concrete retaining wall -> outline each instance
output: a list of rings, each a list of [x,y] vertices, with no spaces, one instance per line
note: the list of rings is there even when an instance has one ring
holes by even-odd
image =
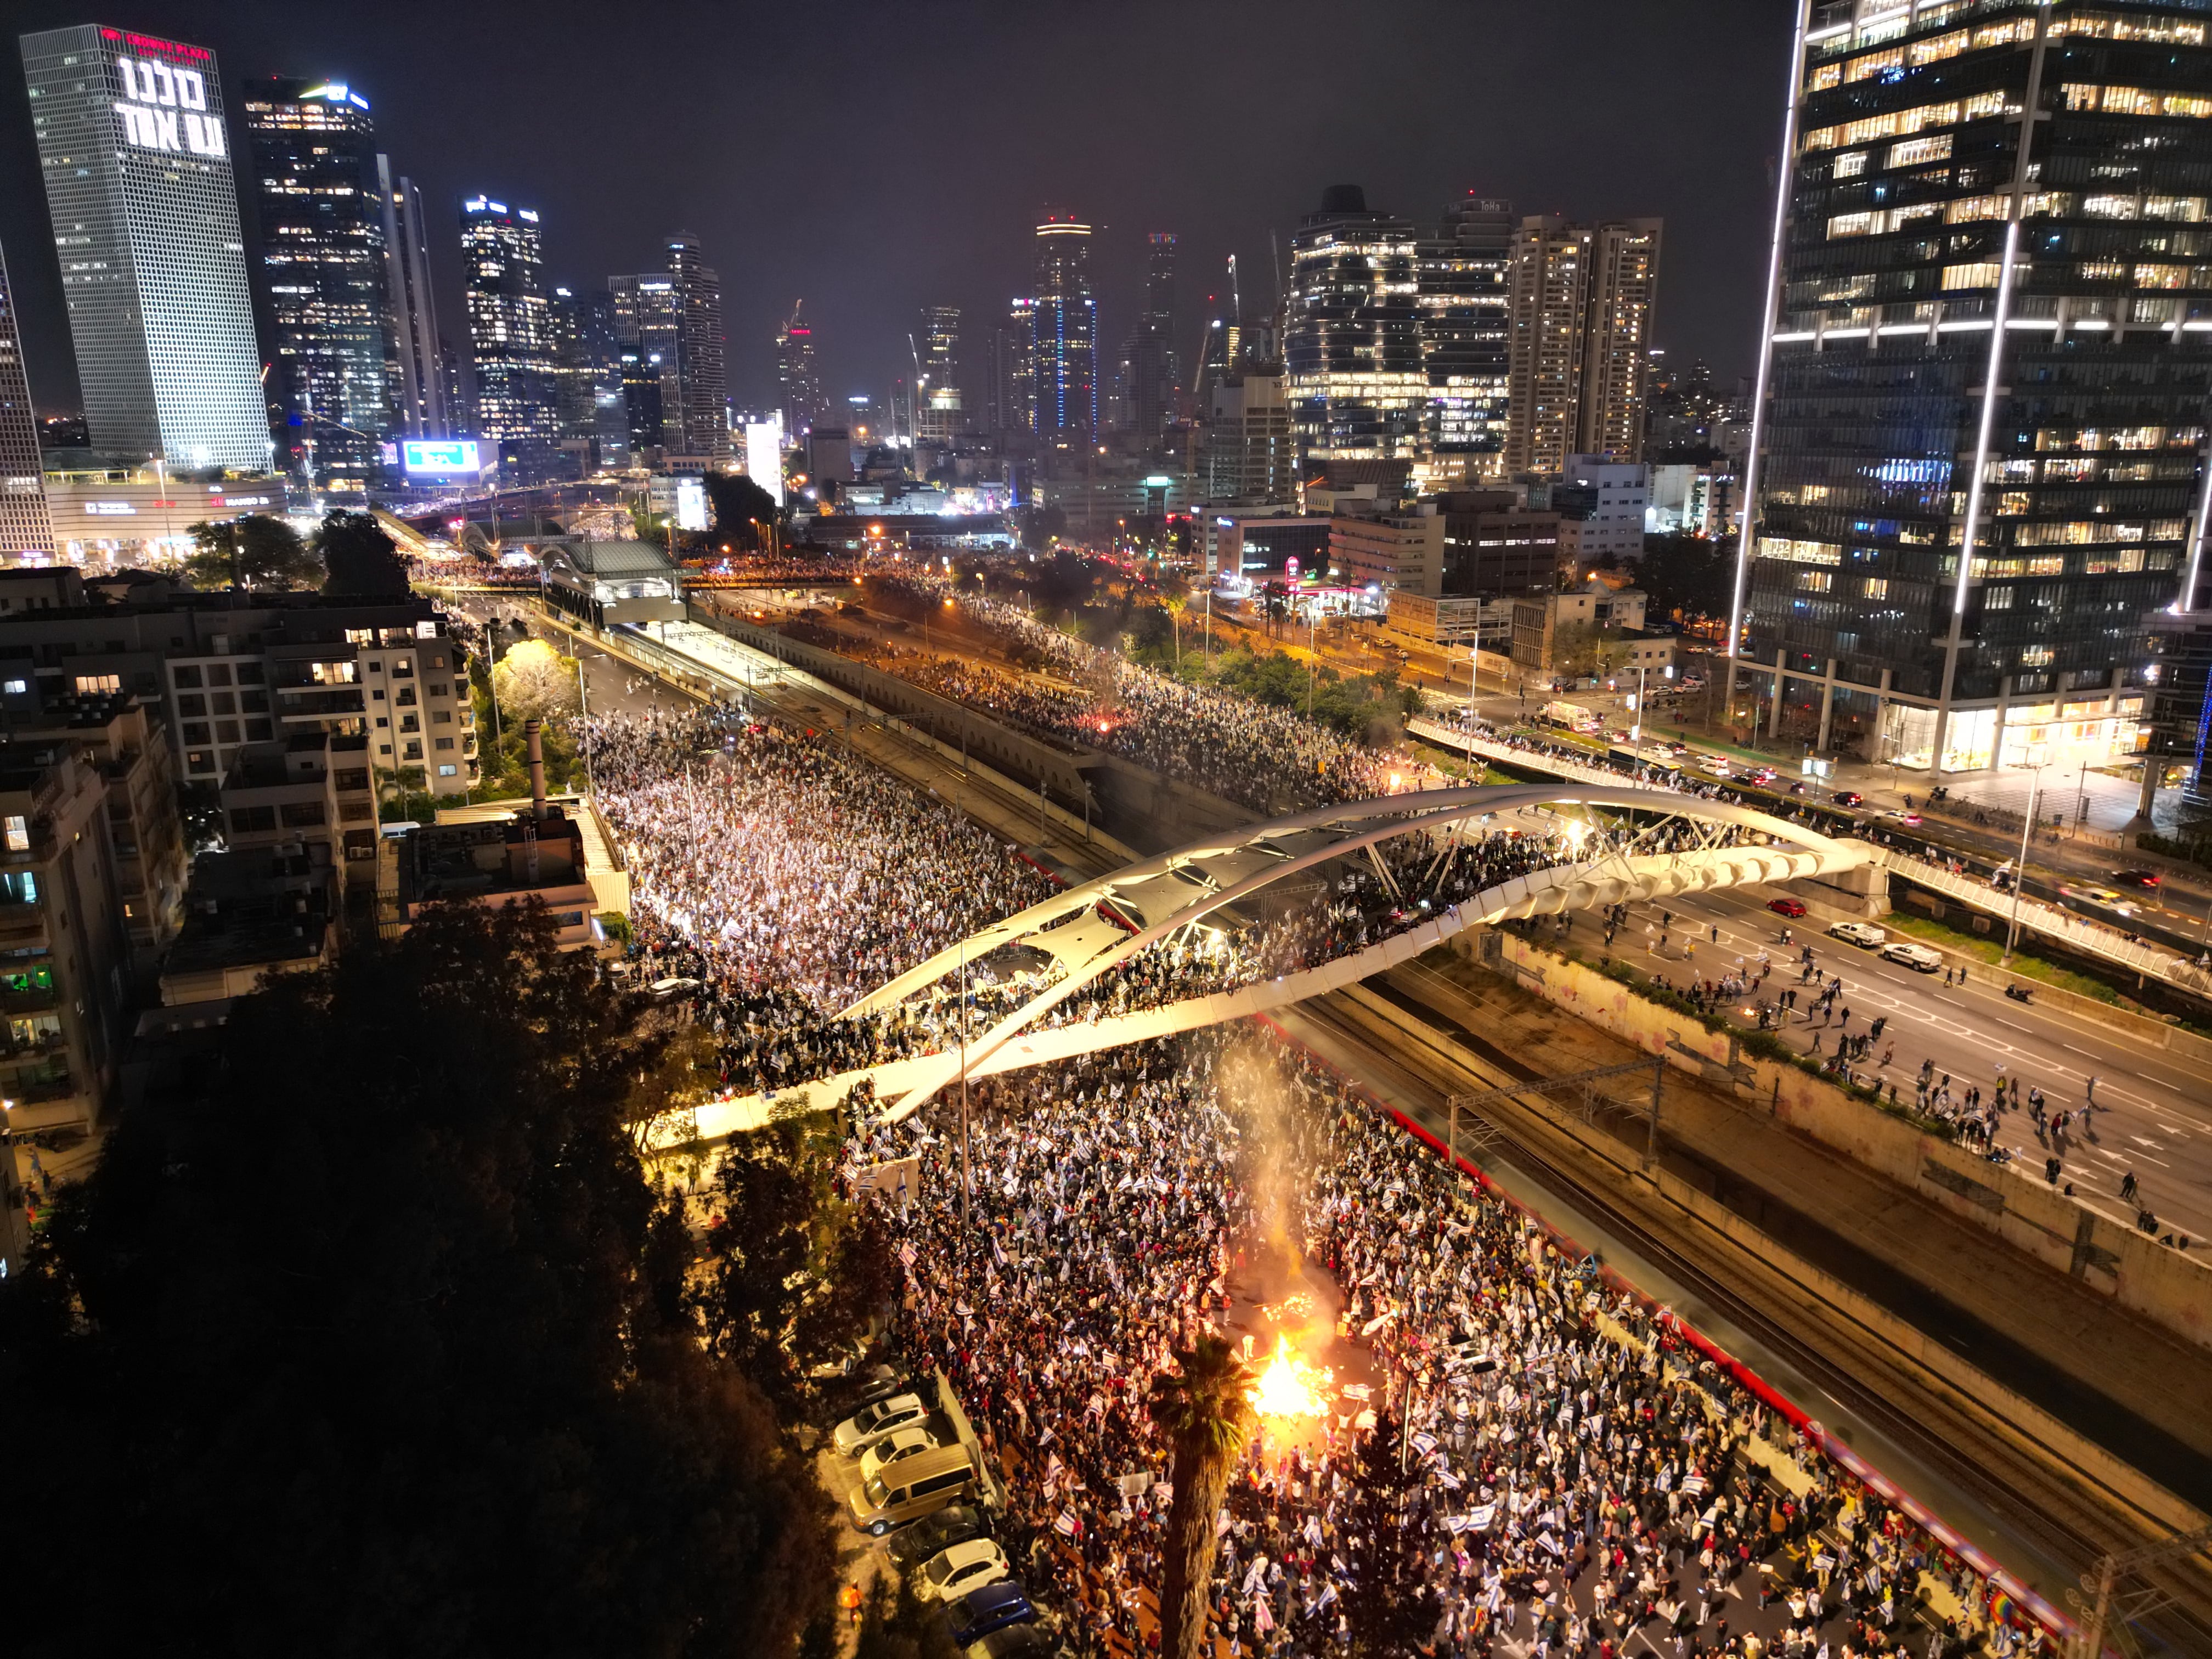
[[[2099,1217],[2036,1179],[1954,1146],[1795,1066],[1743,1054],[1735,1035],[1708,1030],[1697,1020],[1645,999],[1628,986],[1506,932],[1464,934],[1488,964],[1511,974],[1549,1001],[1753,1106],[1992,1233],[2034,1258],[2069,1274],[2194,1343],[2212,1347],[2212,1266]]]

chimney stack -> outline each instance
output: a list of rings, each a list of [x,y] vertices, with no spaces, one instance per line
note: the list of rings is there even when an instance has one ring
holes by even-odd
[[[533,718],[526,721],[525,732],[532,801],[532,817],[544,819],[547,814],[546,784],[542,739],[543,720]]]

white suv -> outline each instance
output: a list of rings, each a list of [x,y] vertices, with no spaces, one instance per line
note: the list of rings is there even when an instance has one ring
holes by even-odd
[[[1883,959],[1901,963],[1921,972],[1931,974],[1942,967],[1943,960],[1940,952],[1927,945],[1908,940],[1899,940],[1887,945],[1881,953]]]
[[[1844,921],[1833,925],[1827,930],[1831,935],[1864,949],[1878,949],[1886,944],[1888,936],[1884,929],[1867,923],[1854,921]]]

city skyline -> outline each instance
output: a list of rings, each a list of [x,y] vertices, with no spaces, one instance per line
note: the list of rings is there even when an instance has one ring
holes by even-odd
[[[908,360],[904,338],[916,310],[944,303],[974,317],[1003,314],[1009,296],[1027,291],[1030,230],[1048,205],[1092,222],[1103,352],[1120,344],[1142,307],[1149,236],[1166,231],[1179,238],[1179,351],[1188,360],[1237,254],[1247,307],[1273,301],[1272,236],[1286,239],[1332,183],[1361,182],[1373,198],[1422,221],[1469,191],[1510,198],[1525,212],[1561,210],[1580,219],[1647,214],[1668,219],[1670,260],[1659,304],[1658,337],[1678,357],[1707,356],[1724,376],[1749,372],[1755,345],[1760,233],[1786,26],[1741,6],[1742,24],[1692,50],[1680,33],[1623,6],[1590,13],[1603,27],[1582,32],[1539,16],[1506,30],[1432,7],[1405,8],[1406,28],[1425,42],[1459,46],[1461,61],[1521,63],[1571,48],[1620,82],[1621,98],[1571,117],[1524,94],[1525,111],[1455,95],[1463,76],[1439,72],[1454,52],[1401,53],[1399,95],[1376,99],[1376,119],[1309,133],[1295,119],[1265,143],[1246,131],[1255,93],[1240,88],[1196,100],[1081,71],[1102,112],[1126,91],[1159,117],[1106,124],[1115,134],[1039,149],[997,143],[989,130],[969,123],[937,141],[955,163],[949,200],[878,201],[864,183],[872,143],[865,123],[827,141],[798,120],[808,97],[852,98],[924,62],[959,76],[983,72],[959,57],[957,17],[916,44],[915,61],[869,46],[801,76],[805,94],[763,88],[742,123],[698,134],[719,107],[703,79],[677,99],[669,121],[627,138],[594,124],[563,125],[556,101],[526,95],[560,84],[553,65],[564,52],[588,49],[574,31],[493,29],[497,7],[400,30],[249,4],[193,19],[187,7],[148,4],[124,21],[205,41],[222,56],[233,82],[270,76],[328,76],[360,89],[374,106],[380,147],[422,191],[430,226],[478,192],[538,202],[560,234],[548,240],[548,280],[580,289],[598,288],[608,271],[648,268],[670,226],[688,224],[722,276],[729,386],[739,407],[769,405],[775,395],[775,333],[794,299],[820,329],[825,392],[883,397]],[[0,193],[0,242],[9,249],[22,309],[30,380],[42,411],[75,408],[76,391],[33,161],[2,146],[15,190]],[[1273,78],[1286,109],[1341,67],[1276,45],[1249,13],[1216,14],[1185,38],[1214,44]],[[1735,90],[1723,123],[1648,160],[1632,129],[1659,119],[1676,95]],[[1134,49],[1168,19],[1141,6],[1095,21],[1099,43]],[[1053,54],[1066,25],[1048,25],[1006,45],[1008,86],[1024,84],[1018,64]],[[461,288],[459,248],[433,235],[433,270],[443,307],[458,309]],[[59,5],[17,8],[19,32],[82,20]],[[1054,119],[1053,102],[1029,93],[1007,104],[1006,120]],[[732,24],[719,15],[672,13],[672,23],[710,40]],[[471,64],[466,100],[442,94],[439,62]],[[909,250],[890,264],[867,255],[878,234]],[[1396,31],[1353,46],[1376,68]],[[788,27],[768,14],[739,14],[744,27],[773,34]],[[515,114],[489,125],[475,118],[486,94]],[[839,205],[846,177],[871,203],[866,213]],[[1126,141],[1146,163],[1125,168],[1108,154]],[[670,166],[670,156],[698,154],[716,164]]]

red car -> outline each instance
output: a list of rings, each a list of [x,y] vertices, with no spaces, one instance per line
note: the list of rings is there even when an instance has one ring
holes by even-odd
[[[1807,913],[1806,906],[1800,901],[1792,897],[1782,896],[1769,900],[1767,907],[1770,910],[1784,916],[1795,919],[1805,916]]]

